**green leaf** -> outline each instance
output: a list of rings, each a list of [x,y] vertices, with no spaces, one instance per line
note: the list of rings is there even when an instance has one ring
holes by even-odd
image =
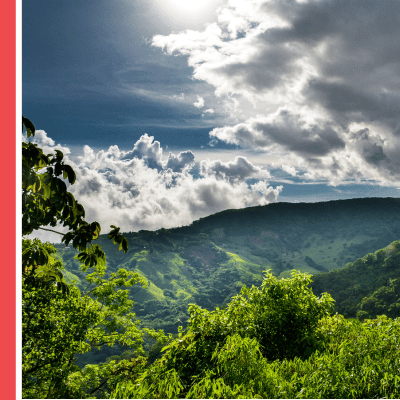
[[[25,126],[27,132],[27,136],[28,138],[35,135],[35,128],[33,124],[29,119],[25,118],[22,115],[22,130]]]
[[[123,236],[122,242],[121,242],[124,253],[126,253],[128,250],[129,245],[128,240],[124,237]]]
[[[71,166],[67,165],[65,165],[63,175],[64,179],[66,179],[68,178],[70,184],[74,184],[76,179],[76,175],[74,171]]]

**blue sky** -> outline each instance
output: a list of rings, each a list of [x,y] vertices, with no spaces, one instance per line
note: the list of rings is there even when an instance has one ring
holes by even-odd
[[[83,0],[65,1],[23,0],[23,115],[33,121],[38,131],[35,141],[49,151],[60,148],[77,171],[80,182],[71,189],[87,210],[88,220],[97,219],[105,228],[111,223],[119,224],[124,231],[177,226],[225,209],[247,207],[277,201],[301,202],[360,197],[398,197],[400,185],[400,25],[398,21],[399,1],[335,0],[208,0],[192,2],[180,0]]]
[[[193,106],[197,94],[209,90],[208,85],[191,80],[191,71],[184,57],[168,57],[149,43],[155,34],[164,34],[193,25],[189,19],[187,23],[168,21],[168,14],[157,11],[157,1],[142,2],[118,0],[114,1],[90,0],[68,2],[64,1],[50,2],[36,1],[23,1],[23,110],[25,115],[31,115],[37,126],[45,130],[53,139],[70,145],[83,144],[100,147],[107,147],[115,144],[123,148],[130,148],[143,133],[153,135],[165,145],[199,147],[208,143],[208,132],[217,126],[212,118],[202,118],[202,111]],[[193,102],[176,100],[182,93]],[[215,20],[214,12],[205,16]],[[200,27],[204,24],[196,22],[194,26]]]

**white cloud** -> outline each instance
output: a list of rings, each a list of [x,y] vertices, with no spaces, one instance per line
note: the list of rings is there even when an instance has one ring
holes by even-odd
[[[341,0],[311,0],[307,1],[285,0],[231,0],[218,10],[218,21],[209,25],[202,31],[187,31],[166,36],[154,36],[152,44],[165,50],[168,54],[183,55],[188,58],[188,65],[193,68],[193,78],[211,85],[216,96],[221,99],[220,108],[229,109],[231,118],[210,133],[212,139],[237,145],[244,149],[256,149],[280,155],[282,165],[292,165],[293,160],[309,179],[326,178],[334,185],[348,179],[369,179],[381,184],[398,185],[400,181],[400,125],[398,115],[400,104],[400,71],[398,67],[400,50],[400,26],[398,19],[400,3],[396,1],[381,2]],[[363,125],[364,134],[357,133],[353,124]]]
[[[28,139],[24,133],[22,136],[22,141],[30,141],[36,144],[43,150],[44,154],[54,153],[55,150],[60,150],[65,155],[70,154],[70,150],[66,147],[59,144],[55,145],[54,140],[47,136],[46,132],[42,130],[35,130],[35,136]]]
[[[54,146],[55,143],[54,140],[48,137],[47,136],[46,132],[42,130],[36,130],[35,135],[32,141],[40,145],[41,146]]]
[[[204,107],[204,99],[202,97],[198,96],[197,97],[197,102],[193,103],[194,106],[198,108],[200,108]]]
[[[191,173],[195,157],[192,151],[188,150],[175,154],[171,152],[165,157],[160,143],[151,136],[144,134],[134,145],[132,151],[122,151],[116,146],[112,146],[105,150],[96,151],[84,145],[83,154],[75,164],[67,155],[66,161],[72,165],[77,174],[77,182],[69,189],[85,207],[87,221],[99,221],[103,228],[103,232],[107,232],[111,223],[120,226],[123,232],[144,229],[157,229],[163,227],[167,228],[186,225],[199,218],[227,209],[269,204],[277,200],[282,187],[273,188],[264,180],[269,178],[269,172],[254,165],[243,157],[236,157],[234,161],[227,162],[217,161],[200,161],[201,174],[197,179]],[[246,179],[260,179],[259,184],[248,185]]]
[[[161,148],[160,142],[154,141],[154,137],[144,134],[135,144],[133,150],[128,152],[124,152],[120,158],[123,160],[128,160],[136,158],[144,160],[149,167],[158,169],[162,168],[162,156],[163,152]],[[116,145],[112,147],[117,147]]]
[[[251,184],[251,189],[256,192],[258,192],[263,195],[267,202],[274,202],[281,191],[282,191],[283,187],[282,185],[276,187],[275,189],[267,185],[268,184],[264,181],[258,181],[258,182],[252,185]]]
[[[179,95],[175,95],[169,96],[169,98],[180,101],[184,101],[185,99],[185,95],[186,94],[182,93]]]
[[[282,170],[291,175],[292,176],[296,176],[298,172],[295,167],[284,164],[281,165]]]
[[[139,162],[152,169],[161,170],[170,168],[175,172],[181,172],[185,169],[193,165],[194,161],[194,154],[190,151],[185,151],[176,155],[170,152],[166,160],[159,141],[154,141],[154,137],[144,134],[140,138],[134,145],[133,149],[129,151],[120,151],[117,145],[110,146],[108,150],[101,150],[96,153],[87,145],[84,146],[84,155],[79,157],[80,167],[89,166],[93,169],[104,170],[114,165],[130,165],[134,166]]]

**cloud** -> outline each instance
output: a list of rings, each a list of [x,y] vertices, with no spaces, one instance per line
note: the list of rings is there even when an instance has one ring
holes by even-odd
[[[70,154],[70,149],[66,147],[59,144],[55,144],[54,140],[47,136],[46,132],[42,130],[35,130],[35,136],[28,139],[25,133],[22,136],[22,141],[28,142],[28,140],[36,144],[43,150],[44,154],[54,153],[55,150],[60,150],[65,155]]]
[[[284,164],[281,165],[282,170],[286,172],[287,173],[292,176],[296,176],[298,172],[294,167]]]
[[[247,1],[229,0],[218,12],[217,21],[205,27],[203,31],[186,31],[166,36],[155,35],[151,45],[164,49],[167,54],[187,56],[189,66],[193,68],[193,78],[211,85],[216,96],[221,99],[221,108],[230,103],[230,118],[227,123],[211,130],[211,139],[237,145],[244,149],[253,149],[266,152],[266,163],[272,151],[281,155],[282,165],[291,165],[294,159],[305,177],[329,179],[333,185],[348,179],[367,179],[382,184],[398,185],[400,181],[398,160],[400,155],[400,125],[398,115],[400,104],[400,25],[398,21],[400,6],[398,1],[373,2],[368,0],[353,1],[349,0],[255,0]],[[355,123],[368,130],[368,140],[364,135],[356,134]]]
[[[135,144],[133,150],[122,154],[121,160],[128,160],[136,158],[144,160],[147,165],[151,168],[162,169],[162,150],[159,141],[154,141],[154,137],[144,134]]]
[[[110,146],[108,150],[101,150],[96,153],[87,145],[84,146],[84,155],[79,157],[81,166],[89,166],[94,169],[101,170],[105,170],[111,166],[116,165],[130,165],[135,166],[139,163],[145,165],[151,169],[155,169],[159,171],[170,168],[175,172],[181,172],[186,168],[193,166],[195,156],[190,150],[182,152],[176,155],[170,152],[166,160],[163,154],[163,150],[159,141],[154,141],[154,137],[144,133],[134,145],[133,149],[129,151],[121,151],[116,145]]]
[[[168,158],[167,162],[164,164],[166,169],[170,169],[174,172],[181,172],[186,168],[190,168],[193,166],[195,158],[193,152],[189,151],[185,151],[176,155],[170,152]]]
[[[251,184],[251,189],[256,192],[258,192],[263,195],[267,202],[275,202],[277,197],[281,191],[282,191],[283,187],[282,185],[276,187],[275,189],[267,185],[268,184],[264,181],[258,181],[258,182],[252,185]]]
[[[178,96],[179,95],[174,95],[168,97],[175,100],[181,101],[185,100],[185,95],[186,94],[182,93]]]
[[[195,175],[192,171],[195,164],[195,154],[189,150],[175,154],[171,152],[165,157],[160,143],[151,136],[145,134],[140,137],[130,151],[122,151],[116,146],[111,146],[106,150],[97,151],[86,145],[83,149],[83,154],[76,163],[66,156],[66,162],[72,165],[77,175],[77,182],[69,188],[85,208],[87,221],[98,221],[103,227],[103,231],[107,232],[111,224],[119,225],[124,232],[145,229],[153,230],[163,227],[168,228],[190,224],[195,220],[226,209],[239,208],[266,204],[277,201],[282,186],[274,188],[268,185],[269,172],[254,165],[243,157],[236,157],[234,161],[225,162],[204,160],[200,161],[201,173]],[[57,146],[44,134],[45,139],[54,150]],[[252,186],[246,181],[253,178]],[[258,179],[258,185],[253,183]]]
[[[230,181],[244,181],[251,178],[267,179],[271,177],[268,171],[255,166],[244,157],[237,156],[234,161],[226,162],[222,162],[221,160],[209,161],[203,160],[200,164],[200,172],[202,176],[213,175],[218,178],[227,179]]]
[[[87,167],[86,159],[81,161],[85,168],[79,168],[78,184],[73,187],[86,209],[88,218],[102,221],[106,226],[114,222],[121,226],[123,230],[127,230],[167,228],[189,224],[194,220],[216,212],[231,208],[239,208],[256,205],[267,204],[277,199],[281,189],[266,186],[261,192],[258,188],[251,188],[245,181],[246,177],[262,175],[260,170],[240,160],[225,166],[221,163],[214,164],[197,180],[188,172],[193,162],[193,152],[187,151],[176,155],[170,153],[163,169],[153,168],[143,159],[134,158],[122,160],[108,159],[102,170],[97,169],[98,165],[94,163],[93,167]]]
[[[33,139],[33,141],[43,147],[44,146],[54,146],[55,144],[54,140],[48,137],[47,136],[46,132],[42,130],[37,130]]]
[[[198,96],[197,97],[197,102],[193,103],[194,106],[198,108],[200,108],[204,107],[204,99],[202,97]]]
[[[213,114],[214,112],[214,110],[212,109],[207,109],[207,111],[206,109],[202,115],[201,113],[201,115],[203,119],[206,115],[207,114]]]
[[[377,132],[366,127],[362,129],[351,131],[349,148],[363,160],[368,167],[369,173],[379,174],[379,178],[384,179],[389,182],[395,182],[400,175],[400,138],[393,137],[395,138],[388,139],[381,135]]]
[[[317,124],[309,124],[298,115],[293,115],[287,110],[278,110],[278,112],[267,117],[258,117],[232,127],[217,128],[210,132],[210,136],[224,141],[228,143],[237,144],[243,147],[250,147],[267,150],[279,146],[284,150],[306,156],[320,156],[328,154],[332,150],[345,148],[345,143],[336,131],[330,126],[323,123]]]

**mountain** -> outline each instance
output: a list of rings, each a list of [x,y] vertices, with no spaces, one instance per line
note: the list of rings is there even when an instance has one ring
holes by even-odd
[[[196,303],[209,309],[226,304],[232,296],[238,293],[243,285],[257,285],[261,282],[264,269],[271,269],[276,276],[288,277],[292,268],[313,274],[332,271],[381,248],[400,238],[400,198],[365,198],[314,203],[277,203],[237,210],[228,210],[201,219],[188,226],[172,229],[161,229],[155,232],[149,231],[130,232],[123,234],[128,238],[130,247],[125,255],[102,234],[96,242],[106,251],[109,272],[122,268],[138,271],[147,278],[149,285],[146,289],[139,287],[133,288],[131,294],[136,303],[134,310],[145,325],[162,328],[169,332],[176,332],[180,322],[184,325],[188,317],[187,310],[188,303]],[[75,259],[73,250],[57,244],[58,253],[62,257],[70,280],[83,281],[84,275]]]
[[[348,263],[346,267],[322,274],[315,275],[311,286],[316,296],[326,291],[336,300],[336,312],[348,318],[373,319],[380,315],[384,314],[391,318],[400,317],[400,241],[395,241],[384,248],[358,259],[352,263]]]

